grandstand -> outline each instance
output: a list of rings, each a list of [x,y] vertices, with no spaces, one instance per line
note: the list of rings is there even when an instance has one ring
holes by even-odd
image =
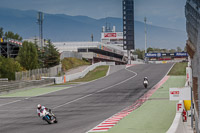
[[[19,49],[22,45],[22,43],[23,42],[12,39],[5,39],[1,38],[0,41],[0,56],[3,56],[7,58],[11,57],[9,58],[14,58],[18,55]]]
[[[82,57],[87,59],[92,63],[94,63],[102,61],[114,62],[117,64],[125,64],[127,60],[127,58],[125,55],[125,53],[120,47],[106,44],[106,45],[100,42],[55,42],[53,43],[59,51],[61,53],[65,51],[69,51],[78,52],[82,54]]]

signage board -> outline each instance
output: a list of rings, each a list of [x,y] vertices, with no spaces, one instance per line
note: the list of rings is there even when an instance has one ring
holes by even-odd
[[[188,56],[187,52],[177,52],[173,54],[177,57],[184,57]]]
[[[191,100],[191,87],[185,87],[181,88],[169,88],[169,96],[170,100]]]
[[[123,32],[108,32],[104,33],[101,33],[101,39],[122,39],[123,41]]]
[[[145,53],[145,56],[148,57],[157,57],[157,53]]]
[[[184,109],[184,105],[183,102],[180,102],[176,104],[176,112],[178,113],[182,113],[183,109]]]
[[[113,37],[117,37],[117,33],[104,33],[104,36],[105,38],[110,37],[108,38]]]

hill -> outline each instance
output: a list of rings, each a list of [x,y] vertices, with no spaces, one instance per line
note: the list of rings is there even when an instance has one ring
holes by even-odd
[[[102,26],[105,26],[106,22],[110,24],[111,26],[115,24],[117,31],[122,31],[122,18],[114,18],[110,17],[101,19],[95,19],[85,16],[72,16],[61,14],[45,14],[44,18],[44,22],[43,29],[44,37],[50,39],[54,42],[61,41],[90,41],[92,33],[95,41],[100,41]],[[31,10],[25,11],[14,9],[0,8],[0,16],[1,20],[0,23],[0,27],[3,27],[5,32],[9,30],[20,34],[25,40],[31,37],[38,36],[39,32],[38,26],[36,22],[37,20],[37,11]],[[183,31],[172,29],[165,28],[151,25],[147,25],[147,45],[151,47],[168,48],[175,48],[179,46],[183,48],[187,39],[185,28]],[[144,48],[144,22],[135,21],[135,40],[136,48]]]

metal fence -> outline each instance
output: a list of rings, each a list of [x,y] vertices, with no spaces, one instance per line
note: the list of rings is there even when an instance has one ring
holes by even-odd
[[[61,65],[56,66],[51,68],[45,68],[30,70],[29,71],[17,72],[15,74],[15,80],[37,80],[41,79],[42,76],[48,77],[60,75],[61,71]]]
[[[18,89],[26,88],[26,89],[35,87],[40,86],[52,84],[54,83],[54,79],[41,79],[43,80],[39,80],[23,81],[12,81],[4,82],[0,82],[0,94],[4,92],[7,92]]]

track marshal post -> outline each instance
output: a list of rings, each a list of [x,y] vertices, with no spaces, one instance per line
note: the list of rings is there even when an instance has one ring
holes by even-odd
[[[169,95],[170,101],[179,100],[179,101],[176,105],[176,111],[177,113],[181,113],[182,114],[183,122],[186,122],[187,120],[187,110],[190,110],[191,105],[191,87],[187,86],[188,87],[178,88],[169,88]],[[189,101],[190,101],[190,102],[186,102]]]

